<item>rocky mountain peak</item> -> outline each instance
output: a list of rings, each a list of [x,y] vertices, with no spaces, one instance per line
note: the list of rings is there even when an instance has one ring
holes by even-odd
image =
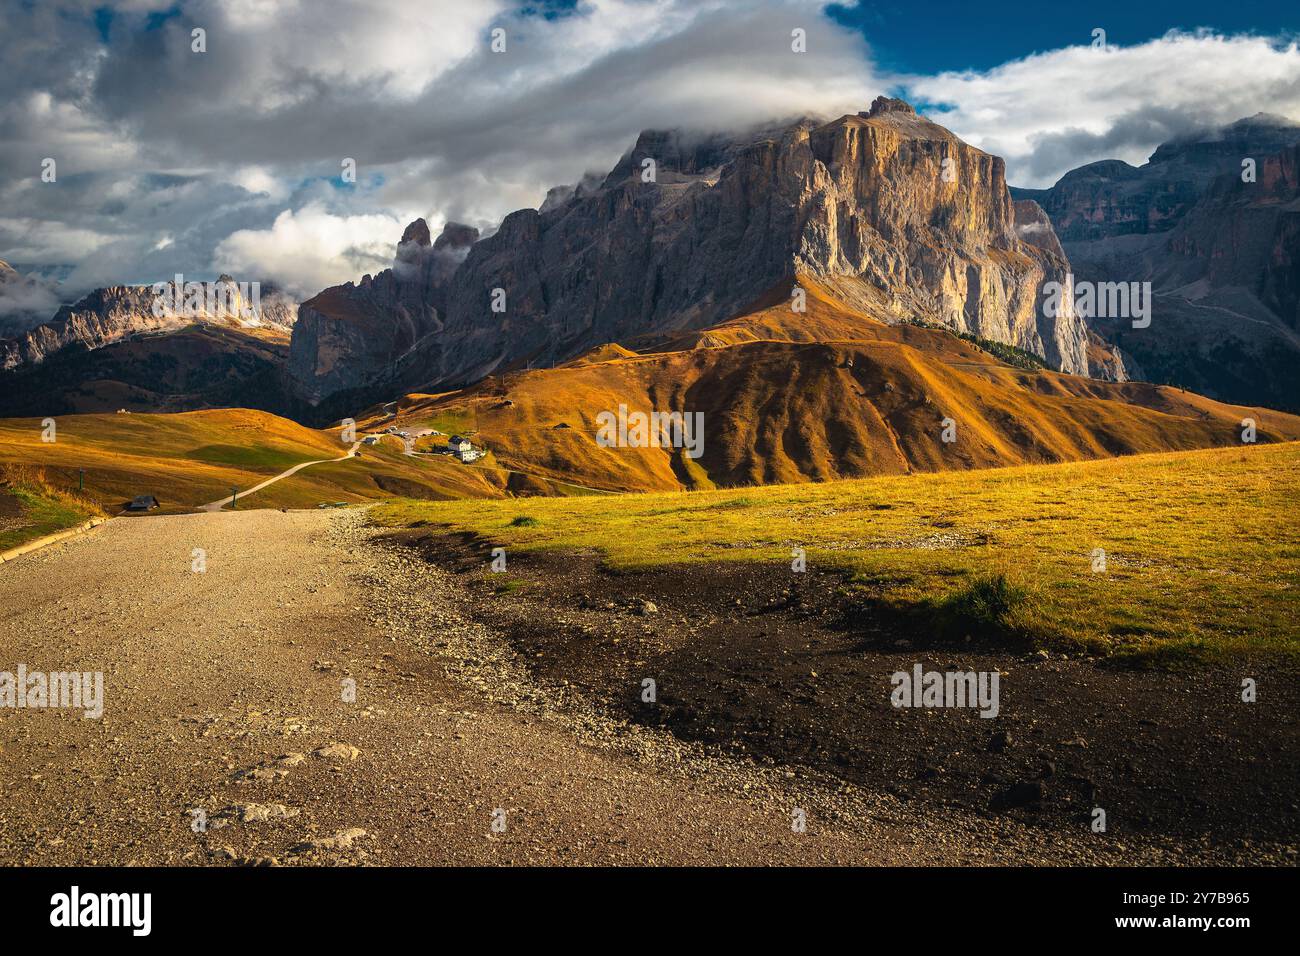
[[[902,99],[883,96],[876,97],[869,110],[864,115],[869,119],[888,113],[900,113],[912,115],[916,115],[915,109],[908,103]]]
[[[480,234],[478,228],[452,221],[448,221],[432,246],[435,251],[449,251],[466,249],[478,241]]]
[[[431,243],[431,233],[425,218],[417,218],[406,227],[401,238],[399,245],[406,245],[410,243],[423,247],[428,247]]]
[[[362,288],[336,287],[303,304],[291,351],[291,370],[302,396],[313,403],[334,392],[374,389],[455,387],[512,366],[558,364],[602,344],[704,329],[742,314],[746,306],[805,273],[883,323],[923,320],[1033,351],[1061,370],[1086,374],[1085,329],[1074,318],[1045,317],[1039,303],[1044,282],[1063,279],[1068,267],[1045,234],[1033,243],[1019,236],[1002,160],[968,145],[900,100],[880,97],[870,112],[821,123],[806,119],[735,132],[645,130],[604,180],[552,191],[540,208],[511,212],[490,237],[450,222],[432,251],[404,242],[395,267]],[[494,288],[506,292],[505,310],[491,308]]]

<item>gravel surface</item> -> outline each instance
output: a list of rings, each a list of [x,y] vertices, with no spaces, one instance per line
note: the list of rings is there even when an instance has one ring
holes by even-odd
[[[600,712],[559,683],[535,684],[510,643],[473,619],[471,598],[456,575],[404,548],[378,542],[359,511],[264,511],[117,519],[92,532],[0,567],[0,670],[104,672],[104,714],[96,720],[66,709],[0,709],[0,864],[812,864],[1131,863],[1188,862],[1184,847],[1155,840],[1121,840],[1084,832],[1055,833],[954,808],[924,806],[827,776],[730,757]],[[206,571],[191,570],[195,548],[206,551]]]

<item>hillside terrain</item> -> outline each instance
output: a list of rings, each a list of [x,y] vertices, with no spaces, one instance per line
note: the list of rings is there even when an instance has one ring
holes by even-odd
[[[601,567],[616,573],[675,568],[691,577],[687,565],[756,564],[784,570],[786,586],[798,588],[805,578],[790,572],[793,547],[806,551],[808,566],[843,575],[850,603],[888,612],[896,629],[936,638],[974,634],[995,643],[1151,659],[1261,651],[1300,655],[1300,521],[1290,503],[1300,489],[1300,443],[1151,455],[1091,462],[744,489],[525,502],[382,503],[370,511],[375,522],[392,527],[426,526],[474,535],[484,555],[489,545],[505,545],[509,553],[556,552],[560,558],[597,555]],[[1001,613],[982,617],[961,599],[999,575],[1013,588]],[[1105,551],[1104,568],[1094,572],[1094,549]]]
[[[244,409],[226,409],[172,414],[73,415],[56,418],[57,441],[42,442],[43,425],[40,419],[0,419],[0,462],[41,468],[51,485],[61,489],[77,489],[84,468],[85,497],[109,513],[118,513],[132,497],[148,493],[158,497],[163,514],[189,511],[229,495],[231,488],[248,489],[302,462],[323,461],[240,501],[240,507],[313,507],[323,503],[355,503],[392,495],[431,498],[502,496],[510,483],[508,475],[486,469],[472,470],[445,458],[411,459],[396,440],[368,447],[356,458],[338,462],[328,461],[346,454],[349,446],[341,442],[339,430],[317,431],[267,413]]]
[[[161,332],[138,332],[91,350],[80,343],[63,347],[38,363],[24,364],[0,375],[0,417],[17,417],[112,412],[122,409],[135,412],[187,411],[205,408],[259,408],[278,412],[284,408],[282,373],[289,347],[289,331],[280,327],[242,328],[211,324],[197,324]]]
[[[471,429],[502,465],[541,476],[616,491],[698,489],[1079,460],[1129,454],[1240,444],[1243,418],[1256,421],[1259,442],[1300,439],[1300,418],[1260,409],[1224,405],[1177,389],[1138,383],[1112,383],[1057,372],[1020,360],[1002,344],[961,337],[943,328],[884,324],[845,304],[810,278],[801,278],[807,311],[792,311],[788,284],[774,289],[756,311],[702,331],[669,338],[659,349],[631,355],[626,348],[598,350],[562,367],[492,376],[471,389],[434,396],[412,394],[398,403],[397,421],[415,427],[451,420],[461,429]],[[704,424],[702,454],[691,459],[681,447],[600,447],[597,415],[620,408],[701,412]],[[943,441],[945,419],[955,423],[954,442]]]
[[[82,524],[90,519],[103,516],[103,511],[90,500],[52,485],[41,470],[25,466],[5,465],[0,470],[0,553]]]

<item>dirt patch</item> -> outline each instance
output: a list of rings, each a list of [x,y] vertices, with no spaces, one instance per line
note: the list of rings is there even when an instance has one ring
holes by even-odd
[[[938,643],[923,621],[878,615],[850,596],[838,574],[792,572],[788,564],[714,563],[621,574],[609,571],[594,554],[509,554],[505,573],[489,572],[490,546],[467,536],[424,530],[399,536],[442,567],[458,572],[474,601],[473,616],[507,636],[540,682],[571,691],[622,719],[666,728],[683,740],[701,742],[769,764],[807,767],[911,801],[1012,817],[1046,829],[1088,833],[1096,807],[1105,810],[1107,833],[1168,837],[1189,848],[1251,840],[1274,844],[1277,859],[1294,860],[1300,783],[1300,674],[1292,662],[1260,659],[1177,674],[1115,671],[1089,659],[1025,654],[978,633],[956,645]],[[925,670],[999,672],[998,717],[982,718],[975,709],[894,708],[890,675],[919,665]],[[1260,700],[1249,705],[1239,700],[1243,677],[1257,681]],[[644,701],[648,680],[654,681],[654,702]]]
[[[16,496],[0,488],[0,533],[17,530],[31,524],[21,503]]]

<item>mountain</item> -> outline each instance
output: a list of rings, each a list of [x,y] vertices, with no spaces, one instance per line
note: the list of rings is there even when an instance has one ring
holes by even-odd
[[[375,276],[366,275],[359,283],[327,289],[301,305],[288,368],[303,398],[315,405],[328,396],[392,379],[396,363],[419,343],[443,330],[440,316],[446,313],[446,284],[479,235],[477,229],[449,222],[435,242],[431,242],[428,224],[421,218],[408,226],[398,245],[394,267]]]
[[[219,407],[254,407],[283,413],[293,411],[296,403],[287,397],[283,371],[288,361],[290,329],[296,319],[297,303],[273,287],[261,292],[257,303],[247,302],[249,314],[240,314],[245,303],[235,281],[224,275],[219,281],[233,283],[229,302],[194,302],[195,308],[155,316],[156,294],[151,286],[100,288],[59,311],[51,320],[0,342],[0,415],[7,416],[117,411],[177,411]],[[166,282],[166,295],[172,294],[175,285]]]
[[[338,396],[379,398],[406,389],[441,390],[514,368],[558,365],[601,345],[703,330],[745,313],[762,295],[799,275],[813,276],[864,315],[888,323],[911,321],[940,325],[1034,353],[1058,370],[1087,375],[1087,329],[1073,316],[1048,318],[1041,307],[1043,283],[1063,280],[1069,267],[1059,252],[1021,238],[1002,160],[973,148],[898,100],[880,97],[868,111],[821,124],[807,119],[737,137],[648,130],[605,178],[551,191],[541,208],[516,211],[485,239],[453,224],[431,245],[422,220],[406,230],[393,270],[326,291],[303,304],[291,347],[290,370],[300,396],[316,404]]]
[[[139,333],[90,349],[79,343],[69,344],[38,363],[27,364],[0,373],[0,417],[61,415],[118,411],[149,412],[187,411],[221,407],[262,409],[279,413],[291,410],[284,396],[283,369],[288,360],[289,334],[278,325],[244,328],[212,323],[197,323],[156,333]]]
[[[1067,251],[1083,251],[1076,244],[1128,235],[1151,235],[1169,231],[1197,203],[1217,177],[1227,174],[1241,174],[1243,158],[1253,157],[1259,160],[1300,141],[1300,125],[1284,117],[1261,113],[1224,127],[1175,139],[1158,147],[1145,165],[1137,168],[1121,160],[1100,160],[1068,172],[1050,189],[1011,188],[1016,199],[1033,199],[1045,210]]]
[[[1101,381],[1020,362],[1000,344],[961,336],[943,327],[876,322],[810,276],[798,280],[809,301],[806,315],[790,312],[788,286],[775,287],[755,311],[701,331],[682,334],[638,355],[612,344],[559,367],[497,374],[463,391],[438,395],[410,394],[397,403],[395,423],[408,428],[434,427],[472,432],[474,442],[491,450],[495,465],[529,476],[613,491],[680,490],[1081,460],[1128,454],[1240,445],[1242,419],[1255,419],[1261,442],[1300,439],[1300,417],[1263,410],[1230,406],[1170,387]],[[702,414],[701,452],[693,458],[684,447],[609,447],[598,441],[602,412],[616,413],[621,405],[632,411],[670,410]],[[946,419],[955,425],[952,443],[942,439]],[[394,424],[385,407],[382,421]]]
[[[1300,358],[1300,322],[1297,318],[1297,218],[1300,213],[1300,189],[1295,172],[1300,123],[1261,113],[1223,128],[1161,145],[1141,168],[1114,160],[1093,163],[1066,174],[1050,190],[1011,190],[1018,199],[1036,201],[1048,215],[1079,282],[1151,282],[1155,295],[1150,328],[1135,330],[1127,319],[1092,319],[1089,326],[1104,341],[1120,347],[1139,375],[1184,386],[1229,401],[1300,410],[1300,378],[1294,373]],[[1254,180],[1242,179],[1245,159],[1254,160]]]
[[[51,320],[12,338],[0,339],[0,370],[7,371],[40,363],[69,345],[95,349],[136,335],[157,333],[186,328],[195,324],[214,324],[251,328],[270,326],[288,330],[295,321],[298,304],[274,287],[262,291],[259,306],[244,302],[241,291],[232,278],[224,275],[216,281],[234,286],[228,307],[210,308],[210,303],[195,301],[193,309],[170,310],[156,316],[155,304],[159,296],[152,286],[120,286],[96,289],[74,304],[60,308]],[[170,300],[177,296],[175,283],[167,282],[163,294]],[[245,318],[236,313],[246,305],[253,315]]]

